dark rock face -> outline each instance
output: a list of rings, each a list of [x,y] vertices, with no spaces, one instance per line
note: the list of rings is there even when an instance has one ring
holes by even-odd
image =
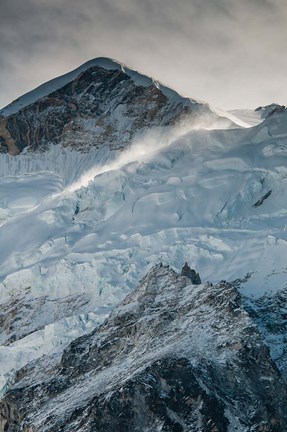
[[[0,404],[0,431],[51,432],[102,432],[117,431],[124,432],[155,431],[178,432],[188,431],[201,432],[247,431],[252,432],[283,432],[287,426],[286,411],[287,395],[286,386],[252,320],[242,307],[240,294],[231,284],[201,285],[190,288],[188,279],[163,266],[156,266],[150,271],[137,288],[114,310],[101,327],[73,342],[64,352],[62,358],[45,358],[34,362],[17,373],[15,383]]]
[[[201,279],[199,275],[195,270],[190,268],[187,262],[186,262],[182,269],[181,274],[181,275],[186,277],[191,280],[192,284],[197,285],[201,284]]]
[[[287,314],[286,310],[287,300],[287,288],[279,290],[275,295],[271,293],[259,298],[252,301],[248,300],[246,307],[250,315],[258,327],[259,327],[265,343],[270,349],[271,355],[274,361],[281,372],[284,379],[287,383],[287,341],[286,337],[287,331]]]
[[[181,432],[185,430],[187,424],[200,421],[203,431],[227,431],[228,420],[224,416],[223,404],[208,395],[198,382],[187,359],[162,359],[153,364],[126,385],[113,393],[109,399],[103,398],[96,398],[93,402],[90,410],[91,414],[86,425],[91,430],[112,430],[123,431],[156,430]]]
[[[9,153],[12,155],[16,155],[20,153],[19,149],[16,145],[15,141],[9,130],[7,126],[7,121],[4,117],[0,116],[0,153]]]
[[[120,149],[130,143],[135,133],[153,126],[164,126],[173,125],[178,121],[193,112],[191,100],[179,97],[175,100],[171,100],[155,85],[145,86],[138,84],[122,70],[108,70],[98,66],[93,66],[83,72],[74,80],[58,90],[21,109],[16,113],[0,119],[0,152],[7,152],[13,155],[20,153],[25,147],[31,150],[45,150],[48,145],[60,143],[64,146],[68,146],[77,150],[86,151],[91,147],[99,147],[106,143],[111,149]]]

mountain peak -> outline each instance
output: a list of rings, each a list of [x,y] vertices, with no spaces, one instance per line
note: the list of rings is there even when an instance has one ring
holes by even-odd
[[[97,57],[99,58],[92,59],[86,62],[79,67],[59,77],[53,79],[43,84],[31,91],[18,98],[5,107],[0,110],[0,115],[3,117],[7,117],[18,112],[19,111],[36,102],[40,99],[47,96],[63,87],[73,81],[83,73],[92,68],[98,67],[107,71],[119,71],[124,73],[135,82],[136,85],[146,87],[154,85],[162,90],[168,98],[178,99],[182,98],[178,93],[160,84],[154,79],[144,75],[127,67],[122,63],[107,57]]]
[[[100,57],[89,61],[73,71],[46,83],[16,100],[0,111],[0,152],[16,155],[26,148],[32,151],[40,149],[44,150],[54,143],[81,151],[88,151],[92,146],[97,148],[104,146],[111,150],[119,150],[130,144],[135,135],[153,127],[165,127],[177,124],[188,117],[192,126],[203,113],[206,120],[213,122],[220,120],[225,124],[232,125],[232,121],[211,110],[208,104],[197,102],[191,99],[180,96],[177,92],[162,85],[153,79],[128,68],[120,63],[108,58]]]
[[[38,100],[58,90],[63,87],[70,82],[71,82],[82,73],[91,68],[97,66],[104,69],[109,70],[123,70],[123,66],[118,62],[112,59],[105,57],[100,57],[89,60],[77,68],[65,74],[55,78],[39,86],[27,93],[26,93],[13,101],[5,107],[0,110],[0,116],[7,117],[18,112],[20,110],[34,103]]]

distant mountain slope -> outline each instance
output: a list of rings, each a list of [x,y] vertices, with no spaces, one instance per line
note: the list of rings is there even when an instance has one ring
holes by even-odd
[[[253,110],[251,109],[239,109],[228,111],[237,118],[240,119],[245,122],[251,126],[255,126],[259,124],[265,119],[274,114],[282,112],[285,110],[285,106],[282,106],[275,103],[265,106],[261,106]]]

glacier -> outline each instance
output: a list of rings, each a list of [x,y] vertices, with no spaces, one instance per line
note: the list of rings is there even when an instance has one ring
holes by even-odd
[[[256,299],[286,287],[286,260],[287,234],[285,201],[287,176],[286,159],[286,112],[266,120],[257,126],[250,128],[208,129],[183,126],[175,131],[155,132],[139,136],[127,151],[121,152],[104,149],[81,153],[57,145],[50,148],[47,153],[23,154],[16,157],[0,155],[1,176],[0,201],[0,294],[2,322],[0,362],[2,390],[6,390],[14,371],[42,355],[61,352],[74,339],[88,332],[103,321],[107,315],[139,281],[150,268],[159,262],[172,265],[178,271],[186,260],[200,272],[203,282],[217,283],[221,280],[242,280],[240,291],[248,298]],[[271,189],[273,194],[259,207],[254,209],[253,204]]]

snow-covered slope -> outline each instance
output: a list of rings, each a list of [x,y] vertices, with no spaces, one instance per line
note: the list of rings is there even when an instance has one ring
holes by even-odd
[[[92,64],[79,75],[70,76],[65,87],[54,88],[63,97],[60,111],[70,105],[65,98],[78,85],[84,84],[85,91],[93,73],[100,74],[109,89],[101,94],[101,104],[109,97],[113,109],[105,115],[105,127],[114,119],[114,106],[119,97],[136,96],[140,86],[141,98],[125,105],[125,115],[117,130],[118,147],[113,140],[114,135],[104,135],[97,141],[94,127],[86,118],[84,130],[69,129],[56,146],[47,145],[44,153],[26,148],[19,156],[0,154],[0,320],[1,328],[0,367],[2,396],[10,388],[17,370],[42,356],[54,355],[58,358],[71,341],[98,326],[135,286],[151,267],[161,261],[179,270],[186,260],[199,271],[203,282],[233,281],[245,298],[246,306],[271,349],[271,355],[286,377],[285,362],[286,347],[285,326],[281,325],[282,303],[277,309],[275,321],[280,322],[280,336],[265,318],[262,305],[278,301],[286,292],[287,220],[287,187],[287,112],[275,113],[254,127],[234,127],[233,119],[205,105],[176,96],[154,82],[144,83],[133,72],[110,68],[107,76],[106,65]],[[14,113],[7,111],[1,121],[6,127],[10,121],[19,137],[38,137],[42,132],[29,136],[15,126],[20,118],[36,115],[41,105],[46,116],[51,108],[55,117],[55,106],[45,87],[37,91],[37,101],[29,105],[31,99],[25,97]],[[84,152],[78,151],[85,142],[87,130],[93,130]],[[91,99],[83,111],[93,118]],[[66,145],[72,137],[81,147]],[[123,132],[127,126],[132,133],[127,140]]]
[[[250,109],[238,109],[229,111],[229,113],[235,117],[251,127],[260,124],[263,120],[276,113],[284,112],[286,106],[282,106],[274,103],[266,106],[260,106],[254,110]]]
[[[235,110],[231,110],[230,113],[232,115],[244,122],[248,124],[250,127],[255,126],[259,124],[264,120],[261,116],[261,113],[258,109],[258,111],[251,109],[237,109]]]

